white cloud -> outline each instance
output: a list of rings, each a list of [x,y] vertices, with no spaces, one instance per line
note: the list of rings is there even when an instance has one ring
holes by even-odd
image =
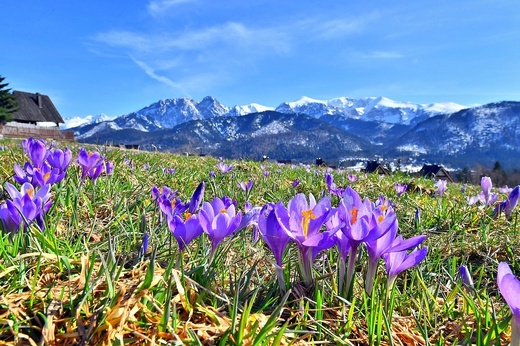
[[[221,48],[225,45],[227,47],[233,47],[243,49],[248,49],[241,52],[257,52],[263,49],[271,49],[278,52],[287,52],[291,46],[290,37],[281,30],[274,28],[250,28],[243,24],[235,22],[229,22],[223,24],[192,31],[163,33],[159,35],[155,34],[144,34],[127,31],[111,31],[97,34],[93,39],[97,41],[113,47],[127,48],[136,51],[148,52],[153,51],[157,53],[168,50],[203,50],[210,47]]]
[[[136,51],[149,51],[155,48],[157,44],[151,40],[149,36],[145,34],[141,34],[133,32],[127,31],[117,31],[113,30],[108,32],[100,33],[93,37],[94,40],[98,42],[103,43],[109,46],[114,47],[127,48]]]
[[[177,5],[184,3],[190,2],[193,0],[154,0],[149,3],[147,7],[148,11],[151,15],[155,17],[161,15],[170,8]]]
[[[317,18],[280,22],[274,24],[243,22],[238,19],[219,23],[208,23],[200,22],[198,26],[182,27],[173,23],[154,20],[153,29],[129,30],[113,30],[99,33],[93,37],[97,52],[103,54],[103,50],[111,52],[113,56],[129,56],[147,75],[165,85],[184,91],[198,91],[214,86],[222,86],[232,84],[254,74],[266,60],[271,60],[271,66],[278,64],[285,59],[300,59],[305,50],[309,48],[308,43],[320,46],[331,43],[341,45],[348,37],[362,33],[372,22],[378,18],[378,14],[368,14],[360,19],[353,17]],[[177,5],[195,0],[157,0],[149,2],[148,9],[151,15],[167,10]],[[374,52],[372,57],[385,58],[398,57],[397,53],[387,52]]]
[[[167,77],[159,75],[154,71],[154,69],[145,63],[132,57],[131,56],[132,59],[147,75],[156,80],[173,88],[178,89],[182,89],[182,88],[180,84],[173,81]]]
[[[328,40],[341,38],[361,33],[365,30],[370,27],[370,25],[381,18],[380,14],[374,11],[373,13],[367,14],[361,17],[321,18],[314,18],[314,19],[301,22],[301,28],[304,33],[312,35],[314,38]]]

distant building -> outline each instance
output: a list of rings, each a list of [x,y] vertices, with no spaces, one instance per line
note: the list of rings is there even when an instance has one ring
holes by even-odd
[[[12,91],[18,105],[18,110],[12,114],[12,120],[15,122],[37,125],[37,123],[54,123],[56,127],[65,122],[48,96],[37,93],[31,93],[19,91]]]
[[[37,93],[31,93],[19,91],[12,91],[19,108],[11,115],[11,121],[4,124],[0,124],[0,136],[19,138],[33,137],[40,138],[49,138],[74,140],[74,136],[73,132],[67,131],[60,131],[59,125],[65,122],[48,96]],[[40,126],[43,124],[47,126]]]
[[[437,180],[446,180],[450,182],[454,182],[454,181],[448,171],[443,167],[439,165],[426,165],[425,163],[419,172],[419,175]]]
[[[380,175],[389,175],[390,173],[383,165],[376,161],[368,161],[365,169],[365,173],[369,174],[370,173],[376,173]]]

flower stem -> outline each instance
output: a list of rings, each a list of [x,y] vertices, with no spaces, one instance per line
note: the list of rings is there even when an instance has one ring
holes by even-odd
[[[352,287],[353,278],[355,270],[355,263],[357,252],[357,250],[358,246],[352,246],[350,250],[349,255],[347,266],[346,285],[345,284],[346,294],[346,298],[350,300],[352,293]]]
[[[281,294],[284,295],[286,291],[285,279],[284,278],[283,269],[281,266],[277,265],[276,266],[276,273],[280,290]]]
[[[370,296],[372,291],[373,286],[377,270],[378,261],[376,261],[370,260],[368,264],[367,272],[365,280],[365,289],[366,293]]]

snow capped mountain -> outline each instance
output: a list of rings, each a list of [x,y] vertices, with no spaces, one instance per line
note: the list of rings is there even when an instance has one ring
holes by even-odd
[[[280,105],[274,110],[281,113],[290,114],[305,114],[317,118],[319,118],[324,115],[330,115],[337,114],[341,113],[341,108],[337,108],[329,106],[327,101],[313,99],[305,96],[293,102],[285,102]]]
[[[432,117],[418,124],[409,131],[394,141],[395,149],[403,153],[409,152],[409,155],[418,156],[424,155],[455,158],[460,161],[473,162],[479,162],[489,164],[497,160],[511,161],[520,154],[520,102],[505,101],[467,109],[451,114]]]
[[[320,100],[304,97],[292,102],[284,102],[275,109],[254,103],[243,106],[227,107],[209,95],[199,102],[187,98],[167,99],[156,102],[138,111],[103,122],[103,116],[82,119],[94,122],[72,128],[78,141],[101,143],[105,141],[124,144],[140,143],[144,149],[152,143],[164,149],[187,151],[206,148],[206,153],[224,156],[228,153],[241,157],[256,157],[269,149],[281,155],[282,151],[275,146],[281,145],[287,153],[293,152],[292,157],[307,158],[319,157],[339,159],[342,151],[364,155],[371,153],[400,159],[425,160],[430,162],[460,164],[480,163],[487,164],[496,160],[513,165],[514,158],[520,154],[520,102],[507,101],[469,108],[453,103],[416,104],[396,101],[383,97],[369,97],[358,99],[340,97],[329,100]],[[78,119],[69,119],[68,128],[75,122],[82,123]],[[299,147],[297,151],[290,149],[290,144]],[[312,131],[326,132],[313,135]],[[323,146],[326,141],[328,149]],[[334,138],[341,142],[335,143]]]
[[[69,119],[61,129],[73,128],[103,121],[115,121],[122,128],[141,128],[145,131],[151,131],[161,128],[172,128],[189,120],[200,120],[223,116],[240,116],[274,110],[279,113],[290,114],[303,114],[332,123],[327,117],[332,116],[345,118],[405,125],[416,124],[435,115],[453,113],[467,107],[453,103],[416,104],[408,102],[401,102],[382,97],[367,97],[359,99],[344,97],[335,98],[330,100],[318,100],[305,96],[295,101],[282,103],[276,108],[269,107],[254,103],[248,105],[227,107],[211,96],[207,96],[199,102],[189,98],[164,99],[154,103],[138,111],[115,118],[110,118],[103,114],[96,117],[91,116]]]
[[[259,113],[267,111],[273,111],[274,109],[273,107],[269,107],[265,106],[255,103],[250,103],[252,104],[241,106],[237,105],[231,108],[228,114],[231,115],[238,116],[245,115],[253,113]]]
[[[189,98],[165,99],[152,104],[138,111],[119,117],[125,119],[141,119],[149,124],[145,128],[149,129],[152,124],[159,128],[171,128],[184,122],[191,120],[198,120],[207,119],[212,117],[225,115],[229,112],[229,108],[223,105],[212,97],[208,96],[199,102]],[[131,128],[134,126],[123,126],[126,128]]]
[[[110,121],[116,118],[114,117],[110,117],[102,113],[100,114],[95,116],[93,115],[89,115],[85,117],[75,117],[67,119],[64,119],[65,123],[59,126],[63,130],[76,127],[89,124],[102,122],[105,121]]]
[[[327,101],[317,100],[305,96],[295,101],[283,103],[275,109],[276,111],[289,114],[304,114],[319,118],[329,115],[339,115],[347,118],[360,119],[366,121],[373,121],[384,122],[394,124],[413,124],[439,114],[449,114],[467,107],[453,103],[416,104],[409,102],[402,102],[396,101],[383,97],[369,97],[358,99],[347,98],[345,97],[335,98]]]

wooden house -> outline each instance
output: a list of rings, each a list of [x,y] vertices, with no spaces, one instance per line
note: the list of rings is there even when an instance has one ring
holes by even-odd
[[[31,93],[19,91],[12,91],[18,105],[18,109],[12,116],[12,120],[16,122],[37,125],[37,123],[54,123],[58,127],[64,121],[52,102],[49,97],[49,96],[38,93]]]
[[[380,175],[389,175],[390,173],[382,164],[376,161],[368,161],[365,169],[365,173],[369,174],[370,173],[376,173]]]
[[[11,121],[4,124],[0,124],[0,136],[18,138],[25,138],[30,137],[74,140],[74,136],[73,132],[67,131],[60,131],[59,125],[65,122],[48,96],[37,93],[31,93],[19,91],[12,91],[19,108],[11,115]],[[40,126],[43,124],[47,126]]]
[[[419,172],[419,175],[437,180],[445,180],[453,183],[454,181],[448,171],[443,167],[439,165],[427,165],[425,163]]]

